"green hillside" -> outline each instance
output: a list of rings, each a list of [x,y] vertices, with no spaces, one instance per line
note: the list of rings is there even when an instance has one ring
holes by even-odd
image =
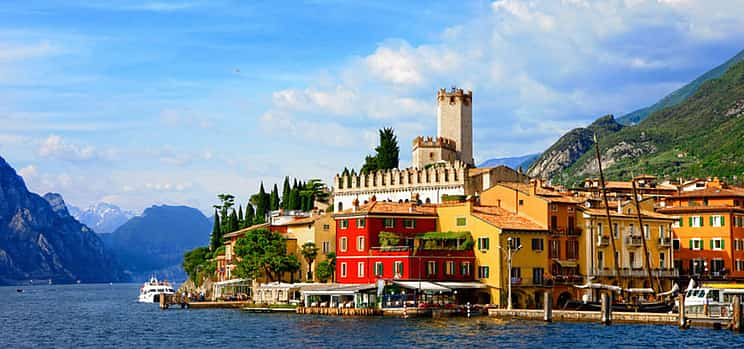
[[[663,98],[653,105],[635,111],[625,115],[617,119],[618,122],[625,125],[631,125],[639,123],[649,115],[664,108],[677,105],[682,102],[698,90],[703,83],[711,79],[718,78],[727,71],[729,67],[744,60],[744,50],[743,50],[724,63],[709,71],[699,77],[693,81],[678,89]]]
[[[647,173],[674,178],[679,177],[698,177],[715,176],[724,177],[730,182],[741,182],[744,178],[744,61],[734,65],[719,78],[709,80],[701,84],[696,92],[680,104],[654,112],[636,126],[626,127],[615,133],[607,134],[599,140],[604,164],[608,178],[627,179],[633,174]],[[588,176],[596,176],[597,166],[594,152],[586,152],[563,173],[570,185]]]

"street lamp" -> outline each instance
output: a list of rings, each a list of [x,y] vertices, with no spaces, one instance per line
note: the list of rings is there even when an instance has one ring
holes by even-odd
[[[510,310],[512,309],[512,258],[513,254],[519,251],[522,247],[521,245],[517,246],[512,250],[512,238],[508,236],[507,241],[507,251],[508,273],[509,273],[508,278],[508,300],[507,309]]]

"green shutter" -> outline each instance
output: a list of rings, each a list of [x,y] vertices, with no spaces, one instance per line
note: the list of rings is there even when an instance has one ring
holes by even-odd
[[[704,248],[704,244],[702,239],[700,239],[700,250],[703,250]]]
[[[713,218],[715,218],[711,215],[710,217],[709,215],[709,220],[710,226],[713,226],[714,225]]]
[[[693,241],[691,240],[687,241],[689,242],[689,249],[692,250],[693,248]]]
[[[704,220],[701,218],[703,218],[702,216],[698,216],[700,221],[700,227],[703,227],[704,225]]]
[[[714,243],[713,239],[711,239],[709,240],[709,244],[711,251],[714,247]]]
[[[689,218],[689,226],[692,227],[693,225],[693,219],[691,215]]]
[[[482,239],[480,238],[478,238],[478,249],[481,250],[482,248]]]
[[[490,240],[489,238],[485,238],[485,248],[486,250],[490,249]]]
[[[720,216],[720,224],[721,226],[725,226],[725,216]]]
[[[723,238],[721,241],[721,249],[724,249],[725,251],[725,241]]]
[[[683,227],[683,219],[681,216],[679,219],[679,226],[682,227]]]

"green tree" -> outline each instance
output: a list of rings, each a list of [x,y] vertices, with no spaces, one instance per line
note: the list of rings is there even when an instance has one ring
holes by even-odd
[[[243,210],[241,205],[238,205],[238,223],[239,227],[243,227],[244,225],[244,219]]]
[[[230,230],[230,223],[229,218],[230,210],[234,205],[234,196],[230,194],[226,194],[218,194],[218,199],[221,201],[221,205],[214,205],[215,208],[219,207],[221,210],[221,224],[222,222],[221,230],[222,234]]]
[[[299,188],[294,188],[291,190],[290,197],[290,201],[289,205],[291,210],[297,210],[301,209],[301,205],[300,190]]]
[[[266,199],[267,195],[264,188],[263,182],[261,182],[259,193],[257,194],[256,201],[256,216],[255,223],[264,223],[266,216],[268,212],[268,204]]]
[[[293,254],[281,258],[280,277],[280,282],[282,273],[290,273],[290,283],[294,283],[294,277],[301,268],[301,264],[299,259]]]
[[[254,224],[255,216],[255,212],[252,205],[249,202],[246,206],[244,221],[244,224],[243,228],[245,228],[249,227]]]
[[[397,137],[392,128],[384,128],[379,131],[380,139],[379,144],[375,149],[376,154],[373,156],[369,155],[365,157],[364,165],[362,166],[361,173],[368,173],[372,171],[398,168],[399,164],[399,149]]]
[[[270,199],[270,208],[273,212],[273,210],[278,210],[280,206],[280,202],[277,185],[275,183],[274,186],[271,192]]]
[[[310,241],[303,244],[301,248],[301,254],[308,264],[307,280],[313,280],[312,267],[313,262],[314,262],[318,255],[319,250],[315,243]]]
[[[292,261],[287,261],[288,256],[286,252],[286,239],[280,234],[263,228],[253,230],[249,232],[242,238],[237,241],[235,248],[235,252],[241,261],[237,264],[236,272],[239,277],[250,278],[258,278],[264,276],[270,281],[280,280],[281,274],[287,270]]]
[[[188,276],[194,283],[198,287],[199,287],[203,279],[211,276],[215,273],[216,266],[212,259],[212,252],[206,247],[198,247],[190,251],[187,251],[184,255],[182,266]]]
[[[291,189],[288,177],[285,177],[283,185],[283,188],[281,200],[281,207],[286,210],[290,209],[288,206]]]
[[[330,252],[326,254],[327,259],[319,263],[317,270],[317,274],[318,278],[321,282],[325,282],[329,280],[333,282],[335,277],[336,263],[336,256],[334,252]]]
[[[238,216],[235,210],[233,209],[229,217],[229,232],[233,232],[239,230],[239,223]]]
[[[223,234],[222,233],[220,221],[220,217],[218,213],[217,207],[215,207],[214,220],[213,230],[211,234],[210,241],[210,246],[213,251],[222,245],[222,238]]]

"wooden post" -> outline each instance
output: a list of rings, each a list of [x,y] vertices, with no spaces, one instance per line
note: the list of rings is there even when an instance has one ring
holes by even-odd
[[[159,301],[160,309],[166,309],[168,308],[168,304],[166,299],[166,295],[161,293],[160,295],[159,293]]]
[[[733,323],[731,327],[734,331],[742,331],[742,310],[741,303],[740,299],[738,295],[735,295],[733,301],[733,306],[732,321]]]
[[[687,321],[685,311],[684,300],[685,298],[684,293],[679,295],[678,300],[679,298],[679,307],[678,311],[679,317],[679,326],[682,330],[683,329],[687,328]]]
[[[601,309],[600,313],[601,323],[605,325],[610,325],[611,323],[611,303],[609,299],[609,297],[607,293],[602,293],[601,296]]]
[[[544,321],[547,322],[552,322],[552,295],[550,291],[545,291],[543,296],[544,304]]]

